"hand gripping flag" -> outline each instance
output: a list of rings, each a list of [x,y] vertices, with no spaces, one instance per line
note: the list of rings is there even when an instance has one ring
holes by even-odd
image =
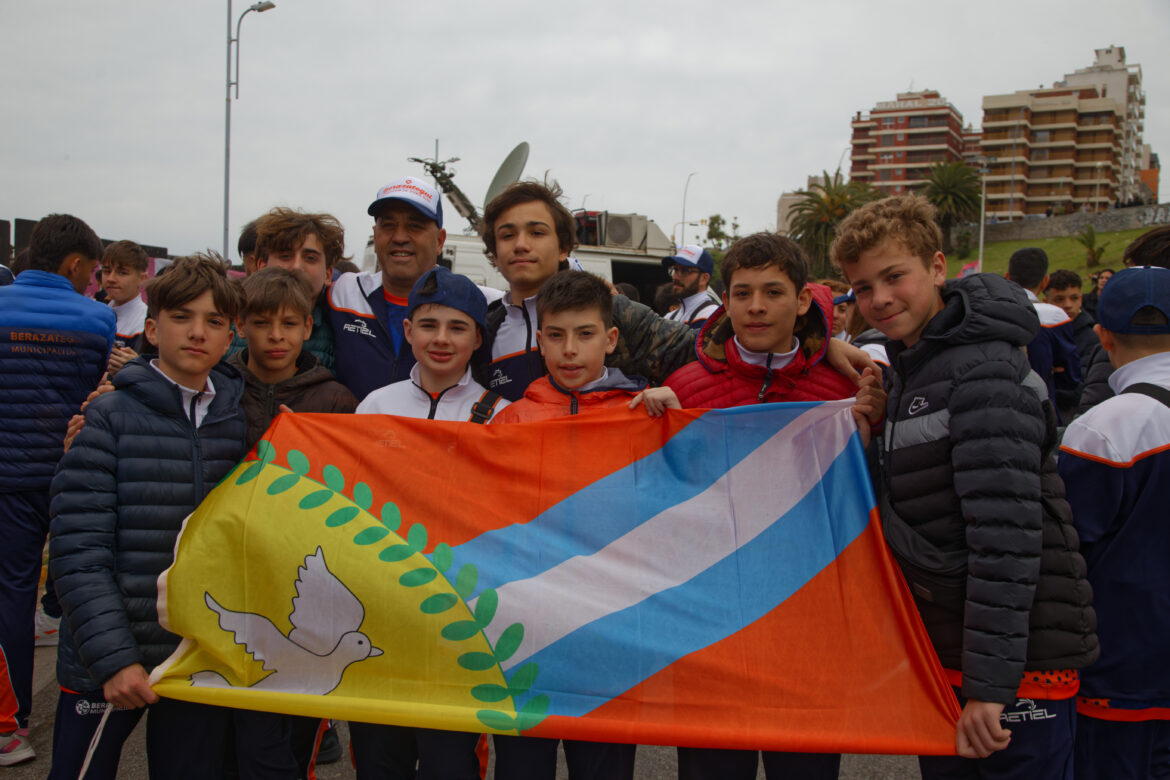
[[[160,577],[159,618],[184,641],[151,678],[159,695],[227,706],[443,729],[634,743],[831,752],[952,753],[958,707],[885,544],[848,401],[670,412],[659,420],[617,409],[546,422],[491,426],[381,416],[281,415],[252,455],[227,476],[185,523],[172,567]]]

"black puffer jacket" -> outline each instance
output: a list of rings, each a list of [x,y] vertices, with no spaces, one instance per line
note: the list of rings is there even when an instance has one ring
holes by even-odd
[[[1024,670],[1080,668],[1096,658],[1095,620],[1083,561],[1068,506],[1049,451],[1054,443],[1054,417],[1042,383],[1032,372],[1022,347],[1030,342],[1040,325],[1022,289],[996,276],[980,274],[949,282],[943,291],[944,309],[928,323],[919,341],[909,348],[897,341],[888,344],[891,367],[883,457],[884,482],[893,509],[921,538],[938,550],[965,559],[966,576],[957,576],[958,602],[930,601],[912,586],[923,620],[944,666],[963,672],[963,694],[972,699],[1012,703]]]
[[[58,653],[59,684],[76,691],[93,691],[124,667],[141,662],[148,670],[165,659],[178,646],[179,638],[160,627],[156,607],[158,575],[172,563],[175,543],[183,521],[245,453],[245,420],[240,404],[243,383],[239,373],[222,361],[210,374],[215,396],[198,430],[187,418],[178,389],[139,357],[122,368],[113,379],[116,391],[97,398],[86,410],[86,424],[61,462],[51,488],[50,568],[64,614]]]

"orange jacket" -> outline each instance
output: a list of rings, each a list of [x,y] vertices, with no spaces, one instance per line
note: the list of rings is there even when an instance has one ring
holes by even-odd
[[[615,369],[609,368],[609,376],[613,381],[606,387],[581,392],[566,390],[555,385],[547,375],[531,383],[522,398],[500,411],[492,420],[492,424],[538,421],[583,413],[591,410],[621,406],[626,404],[646,386],[645,380],[629,379]],[[644,410],[635,410],[644,415]]]

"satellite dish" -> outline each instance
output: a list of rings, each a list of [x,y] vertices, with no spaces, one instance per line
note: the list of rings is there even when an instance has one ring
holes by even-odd
[[[518,180],[523,172],[529,153],[529,143],[521,142],[510,153],[498,169],[486,193],[484,202],[485,206],[501,193]]]

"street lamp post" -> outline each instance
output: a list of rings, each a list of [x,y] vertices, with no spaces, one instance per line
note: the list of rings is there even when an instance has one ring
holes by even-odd
[[[696,172],[692,172],[688,175],[684,189],[684,193],[682,211],[682,218],[681,223],[683,227],[682,237],[683,241],[679,244],[679,248],[685,245],[686,209],[687,194],[689,187],[689,182]]]
[[[223,248],[223,256],[226,261],[229,257],[229,202],[230,180],[230,139],[232,86],[236,87],[236,96],[238,99],[239,75],[239,36],[241,20],[251,11],[262,12],[275,8],[275,3],[267,1],[254,3],[240,15],[236,23],[235,36],[232,35],[232,0],[227,0],[227,32],[226,65],[225,122],[224,183]],[[236,60],[235,79],[232,78],[232,47],[235,43]]]

